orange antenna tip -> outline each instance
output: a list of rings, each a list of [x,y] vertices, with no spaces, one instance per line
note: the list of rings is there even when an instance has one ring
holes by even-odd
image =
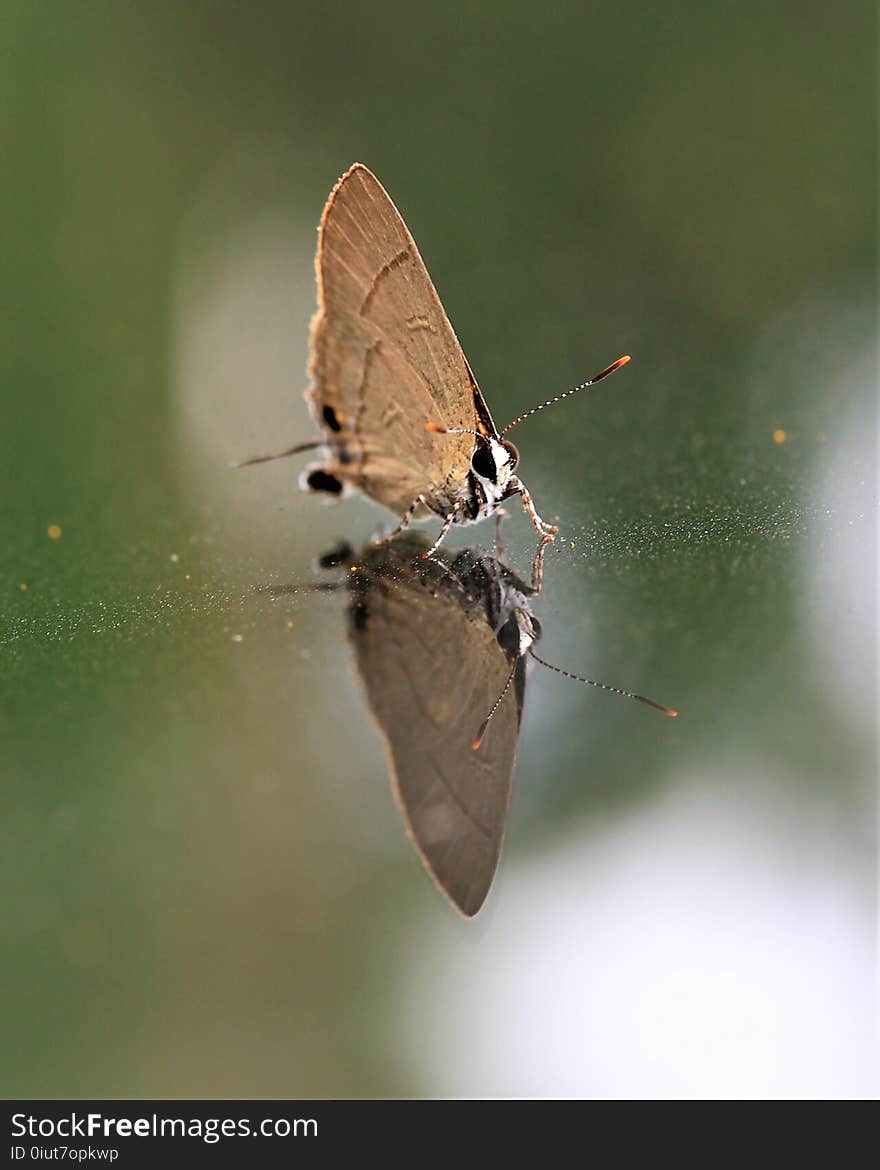
[[[473,751],[478,751],[482,743],[489,723],[489,718],[483,724],[471,745]]]
[[[671,709],[667,709],[666,713],[669,717],[676,718],[678,715],[678,711]]]
[[[631,355],[623,355],[609,366],[591,379],[591,383],[595,383],[603,379],[631,361]]]
[[[429,432],[441,434],[447,433],[447,429],[444,427],[434,422],[425,422],[425,430]]]

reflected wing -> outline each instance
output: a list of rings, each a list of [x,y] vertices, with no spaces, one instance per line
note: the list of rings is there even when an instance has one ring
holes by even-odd
[[[413,239],[397,209],[372,172],[356,163],[341,179],[328,199],[321,221],[316,262],[319,306],[312,328],[311,385],[305,394],[339,458],[331,470],[341,479],[401,515],[421,492],[430,500],[463,494],[475,440],[470,436],[436,436],[424,431],[429,420],[451,427],[487,430],[493,425],[463,353]]]
[[[453,578],[430,561],[398,559],[398,567],[390,566],[387,551],[384,565],[363,565],[352,608],[351,637],[371,708],[385,742],[394,789],[414,843],[436,884],[467,917],[476,913],[486,897],[499,860],[515,762],[525,682],[525,660],[519,660],[513,685],[491,722],[479,751],[472,750],[472,740],[504,685],[514,659],[503,651],[486,619],[482,600],[468,597]]]

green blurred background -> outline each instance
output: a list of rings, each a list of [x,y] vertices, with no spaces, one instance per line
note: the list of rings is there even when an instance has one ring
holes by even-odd
[[[875,401],[875,7],[866,3],[466,4],[0,2],[2,183],[2,619],[3,1095],[315,1095],[862,1096],[875,1092],[871,1026],[875,961],[874,637]],[[298,493],[293,460],[233,473],[228,462],[312,434],[302,399],[316,225],[331,184],[356,159],[375,170],[406,217],[499,423],[629,352],[635,361],[606,384],[521,427],[522,477],[561,535],[548,555],[542,654],[566,668],[650,694],[683,712],[676,722],[537,670],[531,674],[505,861],[490,903],[474,924],[459,923],[422,875],[406,841],[345,643],[342,597],[305,593],[272,603],[257,585],[310,580],[310,560],[340,536],[362,543],[383,517],[359,500],[328,508]],[[509,522],[514,561],[525,569],[533,534],[521,516]]]

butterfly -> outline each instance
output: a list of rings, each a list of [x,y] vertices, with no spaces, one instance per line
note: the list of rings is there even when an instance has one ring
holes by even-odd
[[[397,208],[372,171],[358,162],[343,175],[329,196],[320,221],[316,263],[318,310],[312,322],[307,401],[323,435],[279,453],[246,460],[248,464],[319,448],[323,457],[302,472],[301,487],[336,499],[356,490],[397,514],[400,523],[388,539],[399,536],[413,519],[435,514],[444,524],[428,555],[434,552],[453,524],[470,524],[496,514],[504,501],[518,494],[539,536],[554,536],[558,527],[543,520],[517,471],[520,453],[504,435],[525,418],[605,378],[630,360],[626,355],[589,380],[529,410],[498,430],[413,239]]]
[[[531,606],[541,589],[544,551],[550,537],[543,537],[533,560],[531,584],[526,584],[500,558],[467,548],[454,553],[441,550],[426,558],[429,539],[424,533],[408,532],[394,542],[369,545],[357,554],[346,544],[320,558],[322,568],[347,566],[343,587],[348,591],[348,634],[372,714],[385,745],[393,791],[422,862],[437,886],[466,917],[477,913],[488,893],[500,858],[518,746],[525,694],[527,657],[569,679],[636,700],[674,717],[676,712],[645,697],[565,671],[539,657],[534,649],[542,630]]]
[[[525,655],[541,632],[528,604],[535,591],[496,559],[470,550],[424,557],[429,542],[425,534],[410,532],[395,542],[368,547],[351,560],[356,567],[347,574],[349,638],[371,710],[386,749],[393,790],[421,860],[438,887],[465,916],[475,915],[487,895],[500,857],[514,771],[525,692]]]

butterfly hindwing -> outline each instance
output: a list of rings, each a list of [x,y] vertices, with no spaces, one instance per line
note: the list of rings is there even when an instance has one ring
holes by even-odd
[[[380,546],[359,559],[351,609],[350,636],[369,703],[385,744],[395,793],[422,861],[437,884],[466,916],[474,915],[483,903],[499,861],[515,763],[525,683],[525,662],[512,647],[503,649],[487,616],[487,601],[456,577],[447,565],[421,559],[426,544],[418,537],[408,536],[391,545]],[[500,693],[515,661],[514,681],[489,726],[478,752],[471,745],[481,722]]]
[[[438,436],[425,431],[426,421],[488,433],[492,420],[414,241],[396,207],[372,172],[358,163],[342,177],[329,198],[321,220],[316,262],[319,306],[312,328],[311,385],[306,394],[317,420],[324,428],[332,458],[327,471],[401,516],[420,494],[439,513],[464,494],[475,442],[473,436]]]

